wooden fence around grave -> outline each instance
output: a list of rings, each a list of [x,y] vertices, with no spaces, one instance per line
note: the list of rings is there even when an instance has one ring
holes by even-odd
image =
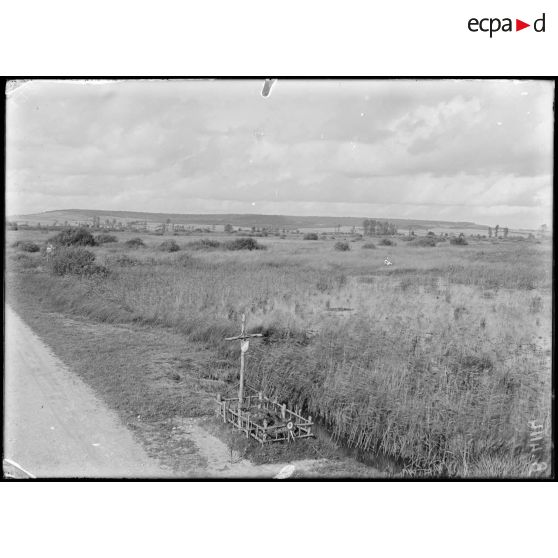
[[[247,438],[253,438],[262,444],[270,442],[295,440],[296,439],[313,437],[312,428],[313,424],[311,416],[306,419],[298,413],[290,410],[286,406],[270,399],[257,392],[258,393],[244,396],[243,400],[242,409],[239,409],[239,398],[222,398],[219,394],[217,398],[218,406],[217,413],[222,418],[224,423],[229,423],[239,430],[245,433]],[[257,420],[256,417],[267,412],[277,417],[278,422],[269,425],[266,420]]]

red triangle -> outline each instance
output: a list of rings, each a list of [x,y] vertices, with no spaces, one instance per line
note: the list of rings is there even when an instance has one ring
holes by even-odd
[[[526,28],[530,26],[530,24],[528,24],[522,21],[523,20],[516,19],[516,31],[519,31]]]

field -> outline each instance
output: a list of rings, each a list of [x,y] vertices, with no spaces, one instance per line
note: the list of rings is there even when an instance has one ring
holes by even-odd
[[[530,421],[543,422],[546,443],[541,461],[548,457],[551,434],[551,315],[552,247],[549,241],[469,239],[465,247],[440,241],[435,247],[416,247],[396,236],[396,246],[381,246],[379,238],[370,238],[376,248],[362,248],[368,242],[329,234],[322,240],[303,240],[302,235],[256,238],[263,250],[225,250],[222,243],[235,239],[216,232],[205,237],[222,244],[212,248],[201,236],[158,236],[149,234],[113,233],[119,241],[86,248],[95,254],[95,262],[109,271],[89,276],[54,275],[41,252],[25,252],[13,245],[17,241],[33,241],[42,247],[54,231],[21,230],[7,232],[7,299],[18,309],[29,305],[92,323],[131,324],[179,338],[210,355],[200,364],[177,360],[165,363],[169,377],[176,379],[176,391],[139,378],[142,394],[127,397],[125,378],[114,378],[105,397],[135,414],[139,399],[147,415],[170,417],[186,410],[194,415],[210,414],[210,395],[237,382],[238,346],[223,339],[238,333],[241,313],[246,311],[248,330],[265,334],[263,340],[251,342],[247,363],[247,381],[313,416],[335,440],[364,454],[380,454],[398,465],[399,475],[420,476],[526,477],[533,458],[529,447]],[[160,251],[159,244],[173,238],[180,249],[174,252]],[[124,242],[140,235],[146,247],[130,248]],[[349,251],[335,250],[338,241],[348,241]],[[189,380],[188,366],[195,369],[195,388]],[[188,393],[189,408],[184,406],[184,393],[196,389],[201,395]]]

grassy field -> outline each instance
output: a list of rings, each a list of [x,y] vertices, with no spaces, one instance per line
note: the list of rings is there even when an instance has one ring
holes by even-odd
[[[381,453],[402,464],[405,475],[489,476],[526,477],[532,458],[529,447],[529,420],[543,422],[547,457],[550,443],[551,293],[551,248],[550,242],[469,240],[467,247],[442,242],[435,247],[415,247],[397,237],[395,246],[383,246],[374,238],[375,249],[362,249],[364,241],[349,242],[350,251],[335,251],[336,239],[329,235],[326,240],[304,240],[299,236],[257,238],[267,250],[239,251],[201,245],[199,237],[173,237],[181,250],[166,253],[157,248],[169,236],[140,235],[146,246],[132,250],[124,242],[137,234],[115,233],[119,241],[88,248],[111,273],[87,278],[70,275],[52,275],[41,252],[30,253],[11,246],[17,241],[34,241],[42,247],[52,231],[23,230],[7,232],[8,299],[20,304],[30,300],[51,312],[62,312],[93,323],[134,324],[183,337],[213,354],[199,373],[200,379],[223,387],[236,381],[239,348],[223,339],[238,332],[241,312],[246,312],[249,330],[264,332],[264,340],[252,342],[247,363],[248,382],[314,416],[339,442],[367,453]],[[155,410],[162,404],[162,391],[144,383]],[[207,236],[222,243],[235,238],[214,234]],[[384,266],[386,256],[394,265]]]

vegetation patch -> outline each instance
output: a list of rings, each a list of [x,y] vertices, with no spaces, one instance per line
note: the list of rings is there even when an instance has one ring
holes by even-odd
[[[172,239],[164,241],[160,244],[158,248],[160,251],[167,252],[175,252],[180,250],[180,248],[176,241]]]
[[[449,241],[451,245],[468,245],[468,243],[465,237],[461,235],[459,236],[450,238],[450,241]]]
[[[240,250],[264,250],[268,247],[257,242],[254,238],[248,237],[241,237],[234,240],[226,242],[223,245],[226,250],[233,250],[231,251]]]
[[[343,252],[352,250],[351,249],[349,243],[344,241],[339,241],[335,243],[334,248],[337,251],[341,251]]]
[[[211,239],[204,238],[202,239],[189,242],[184,247],[191,250],[213,250],[217,249],[221,246],[221,242]]]
[[[59,246],[96,246],[97,244],[92,234],[86,228],[67,228],[49,239],[49,242]]]
[[[102,244],[119,242],[116,236],[108,234],[99,234],[95,236],[95,240],[97,244],[101,245]]]
[[[415,238],[416,239],[410,241],[408,245],[410,246],[417,247],[435,247],[436,245],[436,240],[434,237],[430,236],[423,236],[425,237],[421,237]]]
[[[50,258],[48,264],[51,271],[54,275],[69,275],[90,276],[94,275],[107,276],[109,271],[106,267],[94,264],[95,258],[95,254],[88,250],[81,248],[65,247],[57,250]]]
[[[318,240],[318,238],[319,238],[317,233],[307,233],[303,235],[303,240]]]
[[[110,262],[114,261],[114,264],[124,267],[129,267],[136,266],[141,264],[140,260],[134,257],[130,256],[126,254],[120,254],[115,257],[114,260],[109,260]]]
[[[379,245],[386,246],[396,246],[397,243],[393,240],[388,238],[383,238],[379,241]]]
[[[29,241],[16,241],[16,242],[12,244],[12,247],[24,252],[34,253],[40,251],[40,246],[37,244],[33,242]]]
[[[132,238],[125,242],[125,245],[127,248],[134,249],[144,248],[146,246],[142,239],[138,237],[136,238]]]

